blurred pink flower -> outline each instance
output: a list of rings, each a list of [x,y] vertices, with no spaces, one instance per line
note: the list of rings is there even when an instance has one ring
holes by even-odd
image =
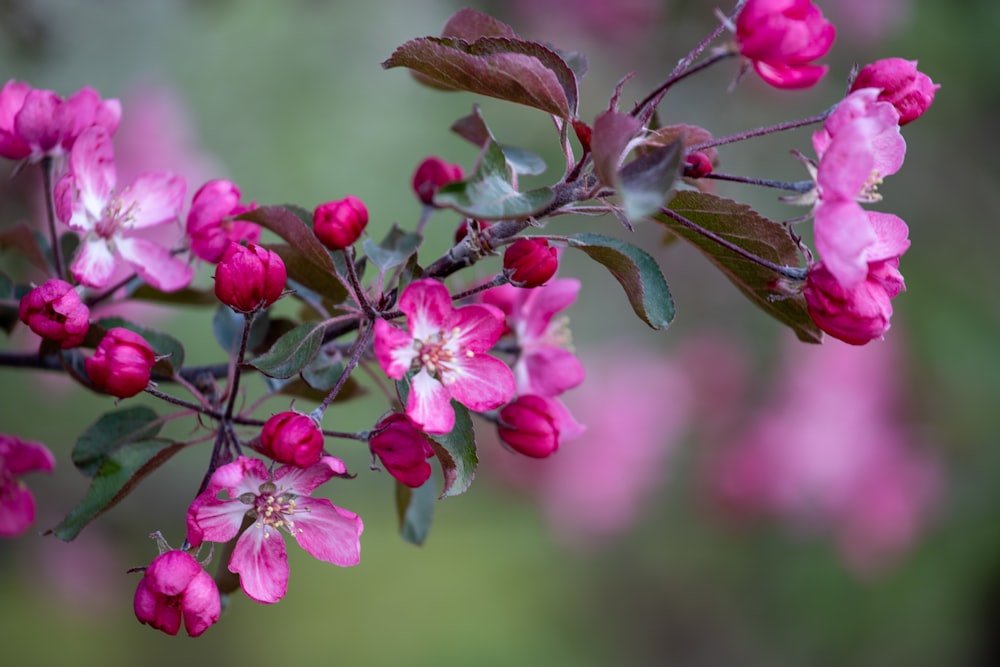
[[[664,17],[664,4],[658,0],[510,0],[510,4],[517,15],[517,25],[537,26],[537,32],[545,31],[548,35],[554,30],[561,29],[568,33],[580,33],[603,44],[612,44],[616,47],[635,47],[652,38]]]
[[[916,447],[912,437],[894,414],[899,393],[897,362],[892,348],[884,344],[858,348],[833,340],[816,347],[790,341],[776,396],[736,440],[721,450],[712,467],[712,489],[722,501],[738,512],[778,517],[809,533],[831,533],[848,565],[860,572],[872,572],[888,566],[914,543],[938,495],[940,472],[934,459]]]
[[[904,27],[910,17],[912,0],[839,0],[835,2],[825,2],[824,7],[832,22],[841,27],[839,36],[848,41],[875,43],[892,37]]]
[[[32,494],[20,479],[23,474],[36,471],[51,472],[55,464],[54,456],[46,446],[38,442],[25,440],[6,434],[0,434],[0,537],[16,537],[24,533],[35,521],[35,502]]]

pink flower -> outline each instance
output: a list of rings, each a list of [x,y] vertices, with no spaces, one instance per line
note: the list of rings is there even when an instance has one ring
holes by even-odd
[[[868,263],[882,258],[875,257],[878,237],[870,216],[860,205],[859,201],[877,201],[881,198],[875,190],[883,178],[896,172],[903,162],[906,147],[898,126],[898,114],[891,104],[877,101],[878,91],[870,88],[858,90],[846,97],[824,123],[824,127],[813,135],[813,143],[820,160],[815,170],[816,185],[814,213],[815,244],[826,268],[846,290],[853,289],[868,276]]]
[[[220,467],[213,475],[205,492],[198,496],[188,510],[188,539],[193,548],[205,541],[223,543],[239,536],[228,566],[230,571],[240,575],[241,587],[248,597],[264,604],[278,602],[286,593],[289,573],[285,544],[278,531],[283,528],[309,553],[317,559],[344,567],[358,564],[360,557],[360,537],[364,524],[356,514],[336,506],[326,499],[309,497],[314,490],[334,476],[347,473],[343,462],[333,457],[323,457],[318,464],[305,468],[282,466],[271,475],[262,461],[241,456],[237,461]],[[240,528],[247,516],[254,522],[240,535]],[[223,491],[228,497],[219,497]]]
[[[221,601],[218,589],[213,579],[191,555],[184,551],[172,550],[157,556],[145,570],[143,578],[139,583],[134,598],[134,612],[139,621],[172,636],[178,633],[182,619],[189,637],[198,637],[219,619],[221,612]]]
[[[515,384],[512,372],[503,362],[487,354],[503,332],[503,314],[493,307],[486,305],[471,305],[455,308],[446,287],[435,279],[413,281],[404,291],[399,301],[399,307],[407,317],[408,332],[398,329],[381,319],[376,322],[374,348],[380,366],[389,377],[398,380],[412,370],[416,370],[407,402],[407,415],[427,433],[436,434],[447,433],[453,428],[455,415],[449,400],[454,399],[471,410],[479,412],[495,409],[510,401],[514,394]]]
[[[25,532],[35,520],[35,505],[33,496],[18,478],[25,473],[36,471],[51,472],[55,464],[54,456],[49,449],[40,443],[32,441],[24,441],[10,435],[0,434],[0,537],[15,537]]]
[[[107,286],[115,269],[116,258],[120,258],[154,288],[167,292],[179,290],[189,284],[193,276],[193,270],[188,264],[175,258],[169,250],[131,232],[176,221],[183,202],[185,187],[183,178],[167,173],[145,174],[119,192],[115,192],[116,172],[110,136],[103,127],[91,127],[80,134],[70,154],[69,171],[57,184],[55,195],[58,217],[72,228],[84,234],[81,245],[71,267],[72,272],[77,281],[90,287],[101,288]]]
[[[85,369],[88,376],[99,389],[119,398],[128,398],[141,393],[148,385],[151,377],[152,369],[156,362],[155,352],[142,336],[124,328],[117,327],[109,330],[98,344],[94,355],[85,361]]]
[[[283,261],[278,254],[270,250],[254,244],[246,246],[231,242],[217,265],[215,275],[215,294],[220,301],[234,310],[243,313],[251,313],[270,306],[282,296],[287,280],[287,271]]]
[[[50,279],[40,286],[33,289],[21,299],[19,307],[19,319],[26,324],[35,333],[45,338],[60,343],[61,349],[67,349],[81,345],[89,329],[89,308],[82,303],[77,292],[70,284],[58,279]]]
[[[363,202],[356,197],[349,195],[343,199],[327,202],[319,206],[314,210],[313,219],[313,229],[318,239],[330,250],[342,250],[354,244],[360,237],[368,222],[369,216],[367,209]]]
[[[36,163],[46,156],[59,156],[70,150],[81,133],[91,126],[100,126],[109,134],[113,134],[118,126],[121,115],[121,106],[118,100],[102,100],[96,91],[85,87],[66,100],[48,90],[35,90],[27,83],[9,80],[0,91],[0,156],[16,160],[26,159]]]
[[[903,126],[921,116],[933,102],[936,90],[941,86],[932,82],[929,76],[917,70],[917,61],[910,61],[900,58],[889,58],[876,61],[862,67],[851,87],[851,92],[865,88],[875,88],[881,90],[877,99],[891,104],[899,113],[899,125]]]
[[[316,422],[308,415],[291,411],[286,411],[274,415],[266,421],[261,431],[260,440],[262,453],[279,462],[304,468],[317,464],[323,452],[324,436]]]
[[[373,429],[374,434],[368,442],[373,455],[378,457],[388,472],[398,481],[408,487],[415,488],[422,486],[432,474],[432,468],[426,460],[434,456],[434,449],[425,435],[405,414],[395,413],[381,420]]]
[[[578,358],[568,349],[571,339],[565,318],[554,319],[557,314],[574,303],[580,288],[580,281],[570,278],[555,280],[544,286],[526,290],[506,285],[489,290],[483,296],[484,303],[494,306],[504,313],[509,330],[514,336],[518,349],[517,360],[513,367],[519,395],[533,394],[545,397],[554,397],[580,384],[586,375]]]
[[[785,89],[805,88],[813,85],[824,76],[828,67],[810,63],[825,55],[835,41],[836,29],[824,17],[821,11],[808,0],[748,0],[736,20],[736,36],[741,54],[751,61],[758,75],[770,85]]]
[[[186,229],[191,241],[191,251],[197,257],[207,262],[218,263],[231,242],[240,243],[244,241],[255,244],[259,242],[261,231],[259,225],[245,221],[234,220],[233,218],[254,208],[254,204],[246,205],[240,203],[241,192],[233,182],[217,178],[206,183],[195,193],[186,222]]]

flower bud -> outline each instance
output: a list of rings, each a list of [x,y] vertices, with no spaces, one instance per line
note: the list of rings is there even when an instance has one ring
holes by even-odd
[[[736,38],[741,55],[751,61],[756,72],[766,83],[781,89],[799,89],[811,86],[823,77],[828,68],[822,65],[816,65],[811,62],[825,55],[835,41],[836,28],[825,19],[819,8],[809,0],[748,0],[736,18]]]
[[[713,169],[712,163],[709,157],[703,152],[698,151],[688,154],[685,158],[685,163],[683,176],[690,178],[701,178],[711,173]]]
[[[512,284],[519,287],[530,288],[540,286],[553,277],[558,267],[558,257],[556,248],[549,245],[547,239],[539,237],[520,238],[509,246],[505,252],[503,260],[503,266]]]
[[[470,224],[470,220],[465,218],[456,229],[454,236],[455,243],[458,244],[468,236]],[[487,229],[491,226],[491,222],[480,220],[474,220],[475,224],[477,224],[480,231],[483,231]]]
[[[354,244],[366,227],[369,217],[366,206],[360,199],[349,195],[343,199],[329,202],[322,204],[315,209],[313,216],[313,224],[314,232],[319,240],[330,250],[342,250]]]
[[[195,637],[201,634],[217,621],[221,613],[221,597],[215,581],[189,553],[179,550],[171,550],[157,556],[145,570],[143,578],[139,583],[134,598],[134,613],[139,621],[172,636],[178,633],[182,620],[189,636]]]
[[[498,434],[501,440],[518,453],[535,458],[547,458],[559,448],[559,428],[547,399],[536,395],[522,395],[505,407],[499,412]]]
[[[144,390],[150,381],[152,369],[156,361],[156,356],[154,351],[142,336],[124,328],[118,327],[109,330],[98,345],[94,355],[85,361],[85,369],[88,376],[99,389],[119,398],[127,398],[136,395]]]
[[[304,468],[317,464],[323,452],[324,436],[315,421],[308,415],[291,411],[275,414],[265,422],[260,437],[262,453],[278,462]]]
[[[255,204],[245,205],[240,203],[241,194],[239,188],[228,180],[218,179],[206,182],[194,195],[186,222],[186,229],[191,241],[191,252],[197,257],[207,262],[218,264],[231,242],[241,242],[258,243],[261,232],[259,225],[246,221],[235,220],[232,218],[255,208]]]
[[[427,460],[435,455],[426,435],[404,413],[394,413],[379,422],[373,430],[374,434],[369,441],[371,453],[378,457],[387,471],[403,485],[413,488],[421,487],[431,475],[432,469]]]
[[[891,301],[903,288],[903,280],[897,269],[898,257],[870,264],[868,277],[852,289],[845,289],[821,262],[810,267],[805,288],[803,292],[810,316],[821,329],[835,338],[854,345],[863,345],[875,339],[881,339],[890,326],[890,321],[893,311]]]
[[[412,185],[417,196],[425,205],[433,206],[433,198],[437,191],[445,184],[462,180],[464,174],[461,166],[457,164],[452,164],[434,156],[430,156],[420,163],[413,176]]]
[[[285,287],[287,277],[285,265],[279,256],[274,252],[254,244],[245,246],[232,242],[223,255],[217,267],[215,275],[215,294],[220,301],[234,310],[243,313],[251,313],[270,306],[280,297]]]
[[[921,116],[933,102],[936,90],[941,86],[932,82],[929,76],[917,70],[917,61],[910,61],[900,58],[887,58],[870,63],[861,69],[851,87],[851,92],[864,88],[877,88],[881,90],[877,99],[891,103],[900,114],[899,125],[903,126]]]
[[[67,282],[57,279],[50,279],[42,285],[33,289],[20,300],[19,319],[35,333],[42,337],[59,343],[62,349],[68,349],[80,345],[84,339],[89,328],[89,308],[82,303],[76,290]]]

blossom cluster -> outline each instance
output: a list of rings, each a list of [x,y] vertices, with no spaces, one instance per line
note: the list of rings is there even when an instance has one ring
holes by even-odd
[[[692,124],[651,128],[657,103],[674,83],[708,65],[734,57],[777,89],[798,89],[816,84],[829,69],[816,63],[832,46],[836,30],[810,0],[748,0],[722,21],[712,39],[731,31],[731,41],[694,65],[708,39],[658,88],[628,114],[617,111],[619,88],[608,109],[590,124],[577,115],[576,76],[553,50],[518,38],[509,27],[470,10],[460,11],[444,29],[450,44],[483,38],[489,46],[455,55],[470,89],[542,109],[556,120],[568,164],[560,182],[522,194],[518,175],[539,173],[531,156],[499,145],[477,110],[456,129],[481,150],[471,171],[431,155],[417,166],[410,184],[422,212],[413,232],[394,226],[382,242],[368,235],[369,206],[351,194],[310,207],[264,206],[245,201],[237,184],[218,177],[193,187],[177,172],[147,170],[122,187],[113,144],[123,106],[86,88],[67,99],[13,80],[0,89],[0,156],[40,167],[51,199],[47,243],[36,255],[51,257],[44,282],[20,285],[17,318],[41,339],[32,363],[63,368],[82,386],[122,401],[146,392],[195,424],[190,440],[169,441],[157,434],[165,418],[125,407],[103,415],[74,450],[74,464],[95,480],[86,506],[100,508],[70,515],[51,532],[68,540],[170,456],[185,447],[213,443],[199,490],[187,505],[185,542],[175,550],[159,537],[160,554],[145,568],[133,602],[138,620],[169,634],[201,635],[220,618],[223,597],[239,590],[256,603],[272,604],[286,596],[290,574],[284,532],[316,559],[345,568],[359,563],[364,524],[359,515],[313,494],[328,481],[354,479],[343,460],[327,452],[329,438],[363,443],[375,472],[384,470],[396,489],[405,534],[425,535],[429,519],[412,500],[419,493],[457,495],[471,485],[477,461],[475,429],[494,429],[506,453],[527,460],[553,458],[586,430],[563,399],[586,378],[563,313],[575,303],[583,286],[577,278],[557,277],[563,253],[578,249],[610,270],[639,318],[654,329],[665,329],[674,317],[672,298],[656,261],[641,248],[607,235],[555,235],[545,228],[557,214],[610,214],[629,228],[646,220],[699,236],[703,251],[733,273],[748,265],[774,279],[740,285],[764,304],[786,303],[778,318],[817,343],[823,332],[856,345],[880,338],[889,327],[893,300],[904,288],[898,261],[909,245],[907,225],[896,216],[861,207],[878,199],[877,184],[900,169],[906,150],[899,128],[927,110],[938,87],[910,61],[892,58],[863,67],[848,94],[827,112],[799,124],[822,124],[812,137],[816,159],[803,158],[812,180],[787,186],[812,210],[815,254],[788,228],[765,221],[782,264],[758,255],[683,216],[693,206],[673,203],[672,196],[698,194],[696,203],[729,206],[712,193],[712,179],[742,180],[719,172],[723,144],[789,128],[791,124],[721,139]],[[99,317],[101,308],[143,298],[216,306],[212,330],[228,356],[228,364],[186,368],[180,340],[127,319]],[[33,498],[18,478],[27,471],[51,471],[55,459],[43,445],[0,435],[0,484],[4,537],[23,533],[34,519]],[[327,409],[351,398],[361,367],[390,405],[367,431],[335,431]],[[292,396],[319,403],[310,413],[290,406],[261,420],[241,392],[241,380],[255,372],[263,376],[267,399]],[[448,209],[463,215],[448,252],[429,263],[418,257],[428,219]],[[398,57],[432,83],[443,40],[416,41]],[[502,253],[502,265],[487,279],[447,280],[461,269]],[[629,514],[632,495],[597,503],[608,516]],[[638,401],[614,415],[635,422],[655,408]],[[296,301],[292,318],[270,314],[282,298]],[[483,88],[496,68],[512,68],[496,90]],[[196,284],[202,266],[212,271],[211,289]],[[108,470],[132,470],[131,479],[112,478]],[[188,391],[194,400],[173,396],[165,386]],[[524,58],[489,59],[506,49]],[[585,150],[576,156],[569,129]],[[732,216],[700,220],[722,226]],[[214,576],[206,568],[214,557],[220,561]]]

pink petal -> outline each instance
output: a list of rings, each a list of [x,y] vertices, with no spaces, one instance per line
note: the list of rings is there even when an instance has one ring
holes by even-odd
[[[167,172],[144,174],[138,177],[133,184],[124,190],[120,195],[124,211],[133,210],[131,227],[137,229],[161,224],[177,219],[184,202],[186,187],[183,177]]]
[[[441,434],[450,432],[454,425],[454,411],[450,404],[450,393],[441,383],[430,375],[425,369],[421,369],[413,378],[410,392],[407,403],[407,415],[428,434]]]
[[[521,334],[525,338],[538,338],[544,334],[555,314],[567,308],[576,301],[581,284],[579,280],[570,278],[553,280],[545,286],[529,290],[523,305],[522,311],[526,326]]]
[[[13,160],[20,160],[31,155],[31,148],[14,130],[14,120],[17,114],[21,109],[27,95],[32,89],[28,83],[9,80],[0,91],[0,156]]]
[[[480,412],[495,409],[509,402],[515,396],[515,381],[512,371],[505,363],[487,354],[478,354],[473,357],[462,359],[460,364],[456,363],[444,379],[446,388],[457,401],[474,411]]]
[[[783,89],[800,89],[810,87],[819,81],[829,69],[827,65],[790,65],[782,63],[767,63],[760,61],[754,61],[753,66],[760,77],[766,82],[773,86]]]
[[[586,425],[579,423],[562,400],[554,397],[546,398],[549,408],[549,412],[555,421],[559,432],[559,437],[560,443],[569,442],[581,436],[587,429]]]
[[[15,480],[11,480],[0,486],[0,537],[15,537],[25,532],[35,520],[35,503],[32,495],[22,484]]]
[[[865,255],[867,248],[873,245],[877,240],[875,233],[866,211],[856,202],[849,200],[836,200],[828,203],[821,200],[820,205],[816,208],[814,228],[816,248],[825,266],[845,289],[851,289],[864,280],[868,273],[868,261]]]
[[[817,183],[820,188],[820,197],[831,198],[837,197],[855,199],[859,196],[875,170],[875,160],[870,144],[870,135],[867,131],[868,124],[858,123],[847,126],[834,136],[818,164]]]
[[[224,488],[229,494],[230,498],[236,498],[247,493],[259,495],[259,486],[272,480],[264,462],[259,459],[252,459],[241,455],[236,461],[220,467],[213,474],[206,492],[214,496]]]
[[[275,472],[273,480],[280,490],[278,494],[285,491],[292,493],[298,496],[308,496],[318,487],[336,475],[346,473],[346,467],[341,460],[334,457],[323,457],[319,463],[305,468],[289,465],[283,466]]]
[[[147,239],[132,237],[123,237],[118,240],[117,247],[119,253],[145,281],[155,288],[164,292],[172,292],[186,287],[193,279],[194,269],[188,263],[173,256],[170,251]]]
[[[408,372],[417,353],[414,347],[414,341],[410,334],[395,327],[380,318],[375,324],[374,352],[381,368],[392,379],[400,379]]]
[[[90,127],[79,135],[70,154],[70,170],[79,193],[81,203],[94,220],[101,219],[105,207],[111,198],[116,182],[116,172],[112,143],[110,137],[104,129],[99,127]]]
[[[184,592],[194,578],[200,573],[205,572],[192,556],[184,551],[175,550],[166,552],[154,559],[146,571],[145,576],[147,587],[152,592],[167,596],[177,596]]]
[[[585,373],[582,363],[572,352],[556,346],[546,345],[524,351],[515,368],[517,376],[518,394],[534,394],[547,397],[558,395],[582,383],[585,377]]]
[[[106,242],[101,238],[85,237],[70,268],[75,279],[80,283],[90,287],[101,288],[106,286],[115,268],[115,259]]]
[[[212,577],[205,570],[201,570],[193,579],[185,592],[182,604],[185,628],[190,637],[197,637],[218,620],[221,614],[221,601],[219,591]]]
[[[161,597],[151,591],[148,586],[148,579],[144,577],[140,582],[137,587],[133,602],[135,615],[140,622],[147,624],[172,636],[176,635],[179,630],[181,622],[181,610],[166,604],[161,604]]]
[[[5,438],[6,443],[0,452],[2,456],[2,465],[6,472],[12,475],[20,475],[24,473],[36,471],[51,472],[55,465],[55,460],[51,451],[45,446],[38,442],[21,440],[16,438]]]
[[[878,240],[867,249],[865,257],[869,263],[898,257],[905,253],[910,245],[908,238],[908,227],[902,219],[892,214],[870,211],[865,211]]]
[[[408,327],[413,337],[419,340],[423,340],[442,330],[448,317],[454,309],[451,301],[451,297],[446,287],[441,283],[432,279],[423,279],[412,282],[404,291],[399,301],[399,308],[407,315]]]
[[[14,129],[17,135],[31,146],[37,158],[61,144],[61,129],[56,119],[58,109],[62,106],[63,102],[61,98],[51,91],[43,90],[31,90],[25,98],[22,108],[14,118]]]
[[[269,604],[277,602],[286,594],[289,575],[288,559],[283,537],[276,529],[253,525],[238,540],[228,567],[230,571],[239,574],[242,589],[247,596],[260,603]]]
[[[518,305],[521,299],[519,298],[527,291],[507,284],[490,289],[482,294],[482,302],[495,306],[500,309],[505,315],[509,316],[519,311]],[[526,290],[532,292],[536,290]]]
[[[355,513],[335,506],[328,499],[304,498],[299,500],[297,509],[302,508],[302,513],[296,511],[294,527],[291,532],[301,547],[317,559],[343,567],[357,565],[360,561],[360,536],[363,531],[363,522]]]
[[[243,504],[239,499],[222,500],[203,494],[190,505],[188,516],[188,539],[194,546],[204,541],[223,543],[233,539],[238,533],[248,511],[252,509],[252,505]]]
[[[504,325],[504,320],[502,312],[492,306],[482,305],[469,305],[454,310],[447,318],[441,330],[452,333],[454,338],[449,342],[448,347],[455,350],[469,351],[473,353],[484,353],[490,350],[503,333]]]

